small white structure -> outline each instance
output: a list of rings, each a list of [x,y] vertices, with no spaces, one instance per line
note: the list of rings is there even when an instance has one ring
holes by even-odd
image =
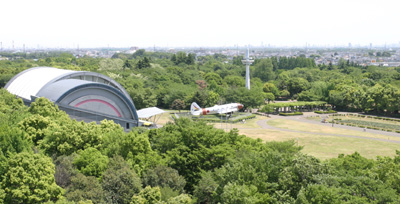
[[[156,107],[151,107],[147,108],[141,109],[137,111],[138,117],[140,119],[142,119],[138,121],[140,122],[142,126],[146,126],[148,127],[152,126],[156,126],[156,122],[158,121],[162,114],[166,112],[166,111],[163,110]]]

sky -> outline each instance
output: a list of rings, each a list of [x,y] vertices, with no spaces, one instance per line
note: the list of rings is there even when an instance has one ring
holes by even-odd
[[[3,48],[11,48],[14,40],[14,46],[19,49],[25,44],[26,48],[48,47],[52,48],[65,47],[63,48],[126,47],[136,46],[141,47],[197,47],[262,46],[295,46],[316,45],[320,46],[359,45],[374,45],[395,44],[400,45],[400,28],[399,24],[400,16],[400,1],[396,0],[287,0],[247,0],[243,1],[229,0],[111,0],[107,1],[99,0],[3,0],[0,5],[0,40]]]

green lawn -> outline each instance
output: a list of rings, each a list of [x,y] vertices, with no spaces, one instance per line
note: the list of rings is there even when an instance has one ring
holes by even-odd
[[[278,141],[295,140],[300,145],[304,147],[303,152],[321,159],[335,158],[340,154],[351,154],[356,151],[367,158],[376,158],[376,156],[394,156],[396,150],[400,150],[400,144],[387,142],[364,139],[342,137],[292,132],[269,129],[261,129],[259,125],[257,125],[257,121],[267,119],[269,125],[276,127],[290,130],[294,130],[306,132],[360,136],[383,139],[387,140],[400,141],[400,137],[390,137],[383,135],[357,131],[319,125],[295,121],[288,119],[271,119],[264,116],[257,115],[255,119],[247,120],[245,124],[241,123],[232,124],[232,128],[239,128],[239,133],[255,139],[259,138],[265,141]],[[160,119],[158,124],[164,124],[171,120],[169,113],[164,113]],[[228,131],[231,129],[231,124],[222,123],[222,128]],[[217,128],[221,128],[221,123],[212,123],[213,126]],[[320,121],[319,117],[317,120]]]
[[[239,129],[239,133],[255,139],[259,138],[265,141],[280,141],[293,140],[297,141],[298,145],[304,146],[303,152],[314,156],[321,159],[335,158],[340,154],[351,154],[356,151],[367,158],[376,158],[376,156],[394,156],[396,150],[400,150],[400,144],[381,141],[344,137],[322,135],[314,134],[300,133],[276,130],[268,129]],[[335,128],[312,124],[299,122],[286,119],[276,119],[267,121],[269,125],[285,129],[316,133],[320,132],[321,133],[338,134],[359,136],[383,139],[389,140],[400,141],[400,137],[393,137],[382,135],[349,130],[339,128]]]

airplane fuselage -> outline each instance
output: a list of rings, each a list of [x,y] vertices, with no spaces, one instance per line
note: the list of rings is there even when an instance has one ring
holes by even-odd
[[[223,114],[235,112],[243,108],[243,105],[239,103],[229,103],[231,104],[217,105],[216,105],[212,107],[202,108],[199,110],[193,111],[192,114],[195,115],[202,115],[219,114]]]

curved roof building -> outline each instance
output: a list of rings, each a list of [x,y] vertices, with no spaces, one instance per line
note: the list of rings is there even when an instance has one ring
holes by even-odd
[[[28,103],[39,97],[43,97],[47,98],[59,106],[59,108],[67,112],[72,117],[79,119],[80,118],[86,121],[98,121],[104,119],[111,119],[120,124],[127,129],[138,124],[138,118],[134,104],[127,92],[119,83],[108,77],[98,73],[82,71],[65,70],[48,67],[36,67],[24,71],[15,76],[7,83],[5,87],[9,92],[18,96]]]

